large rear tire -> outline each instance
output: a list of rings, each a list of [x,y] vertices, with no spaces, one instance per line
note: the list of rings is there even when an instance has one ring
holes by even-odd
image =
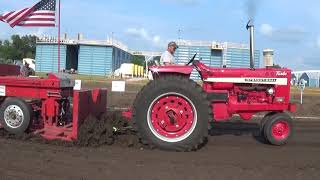
[[[206,140],[208,133],[208,126],[211,116],[211,109],[205,93],[199,85],[195,82],[186,77],[175,75],[166,75],[148,83],[139,93],[135,99],[133,113],[133,122],[142,142],[161,149],[177,151],[189,151],[198,149]]]

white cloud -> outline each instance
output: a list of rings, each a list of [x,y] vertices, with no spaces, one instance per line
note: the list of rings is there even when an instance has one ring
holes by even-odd
[[[280,28],[276,28],[269,24],[262,24],[260,27],[260,33],[270,39],[274,41],[283,42],[299,42],[305,39],[307,34],[305,30],[301,27],[294,27]]]
[[[128,28],[126,31],[127,34],[131,36],[133,36],[137,38],[141,38],[147,40],[151,39],[150,38],[149,33],[143,28],[138,29],[136,28]]]
[[[158,36],[154,36],[153,39],[154,43],[159,43],[161,39],[160,40],[160,36],[156,35]]]
[[[150,42],[154,44],[154,45],[158,45],[161,44],[161,37],[158,35],[153,35],[146,30],[147,29],[141,28],[128,28],[125,32],[127,35],[132,37],[136,39],[141,39],[141,40]]]
[[[274,30],[272,26],[268,24],[262,24],[260,28],[260,31],[263,35],[268,36],[272,36],[272,34]]]

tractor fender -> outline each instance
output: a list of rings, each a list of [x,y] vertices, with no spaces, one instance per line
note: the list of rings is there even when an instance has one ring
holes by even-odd
[[[191,74],[193,70],[193,66],[181,65],[171,65],[169,66],[155,66],[149,67],[149,79],[155,78],[158,77],[165,75],[172,74],[182,75],[185,76],[190,77]]]

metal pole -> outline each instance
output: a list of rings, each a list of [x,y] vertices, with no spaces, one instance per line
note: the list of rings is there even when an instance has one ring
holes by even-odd
[[[253,69],[254,67],[254,25],[252,20],[251,19],[248,23],[246,28],[250,31],[250,68]]]
[[[250,40],[250,54],[251,52],[250,61],[250,65],[251,67],[249,68],[254,68],[254,27],[253,24],[250,31],[251,31],[250,35],[251,33]]]
[[[146,69],[146,73],[145,74],[147,78],[148,75],[148,62],[146,56],[145,56]]]
[[[61,31],[60,33],[61,27],[61,9],[60,11],[61,7],[61,0],[59,0],[59,4],[58,7],[59,5],[58,16],[59,23],[58,26],[58,72],[60,72],[60,59],[61,61],[60,56],[60,45],[61,45],[60,41],[61,39],[60,35]]]
[[[178,45],[180,45],[182,37],[181,39],[182,32],[182,29],[180,27],[178,30]]]
[[[111,43],[113,47],[114,34],[114,32],[112,32],[111,39]]]

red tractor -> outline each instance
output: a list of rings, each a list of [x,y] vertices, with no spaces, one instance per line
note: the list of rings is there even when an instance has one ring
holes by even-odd
[[[195,150],[203,144],[208,134],[209,123],[213,121],[218,122],[229,120],[234,114],[238,114],[243,120],[250,120],[254,114],[261,112],[267,112],[260,124],[261,134],[270,144],[277,145],[281,145],[286,144],[292,135],[292,119],[285,111],[295,112],[295,105],[290,103],[291,70],[283,68],[277,69],[271,67],[261,68],[253,68],[253,26],[249,26],[251,29],[251,41],[250,45],[251,57],[251,68],[212,68],[207,66],[200,61],[195,59],[196,55],[185,65],[161,66],[149,67],[153,79],[138,94],[134,103],[132,114],[133,122],[142,142],[164,149],[178,151],[184,151]],[[202,86],[189,78],[194,68],[198,71],[202,80]]]

